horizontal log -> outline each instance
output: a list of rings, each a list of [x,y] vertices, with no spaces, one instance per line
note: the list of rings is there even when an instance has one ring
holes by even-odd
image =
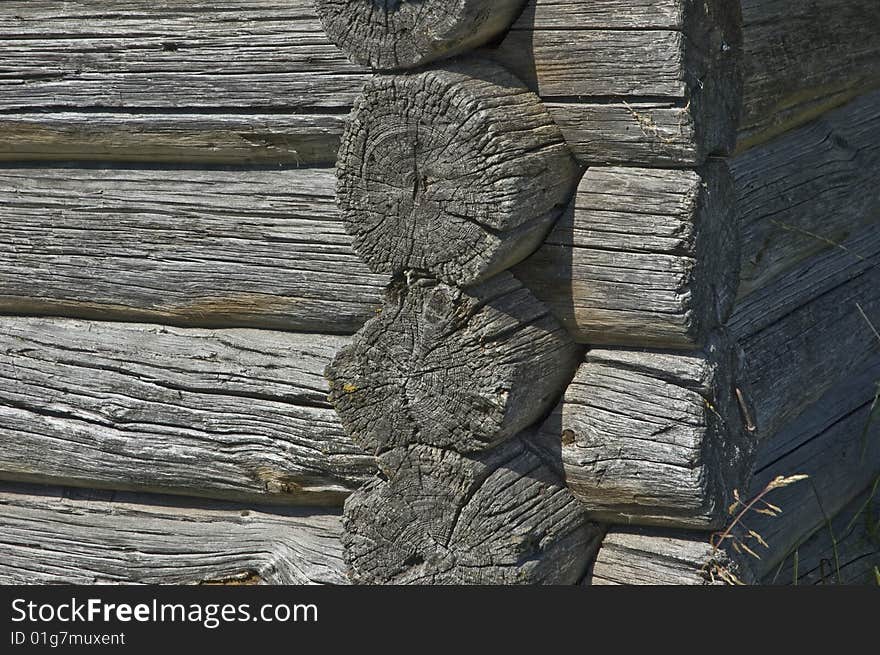
[[[572,376],[583,352],[541,303],[509,273],[503,273],[482,284],[463,289],[425,278],[398,279],[390,286],[381,312],[367,323],[336,356],[325,372],[331,386],[330,399],[350,437],[368,452],[378,454],[392,448],[422,443],[465,453],[484,450],[520,433],[552,408]]]
[[[0,583],[5,584],[285,584],[346,584],[340,543],[341,527],[339,516],[298,510],[281,511],[155,496],[9,484],[0,486]]]
[[[0,317],[0,469],[0,479],[241,499],[290,504],[336,505],[374,472],[374,464],[346,436],[327,399],[323,369],[347,338],[251,330],[204,330],[46,318]]]
[[[826,392],[851,376],[854,370],[880,360],[880,346],[872,326],[880,326],[880,266],[875,265],[756,331],[752,329],[752,317],[758,322],[761,316],[761,304],[751,304],[738,315],[736,308],[729,328],[744,350],[747,367],[746,377],[754,399],[752,421],[757,427],[757,434],[762,437],[769,437]],[[764,303],[773,306],[774,294],[768,294]]]
[[[764,578],[764,584],[807,585],[869,585],[874,586],[878,585],[877,571],[880,566],[880,505],[878,501],[878,488],[876,482],[864,493],[858,496],[817,530],[815,534],[803,543],[777,567]]]
[[[744,150],[804,123],[870,89],[880,87],[880,42],[876,37],[880,24],[880,5],[874,0],[773,0],[741,0],[744,38],[742,65],[745,85],[738,149]]]
[[[739,259],[739,238],[736,227],[732,184],[725,163],[716,161],[699,171],[626,168],[590,168],[581,180],[575,198],[538,251],[512,270],[540,298],[578,341],[586,343],[692,349],[703,344],[709,331],[727,317],[737,291]]]
[[[776,517],[753,512],[732,532],[760,555],[761,559],[735,552],[728,539],[717,552],[709,544],[709,536],[704,533],[675,531],[652,528],[611,528],[598,554],[592,576],[593,584],[637,584],[644,580],[667,584],[698,584],[720,579],[719,571],[731,572],[743,582],[753,583],[774,574],[781,563],[788,561],[800,544],[825,527],[827,519],[840,511],[880,475],[880,423],[871,420],[872,404],[880,377],[880,364],[875,362],[872,366],[858,370],[845,382],[830,390],[800,415],[763,442],[758,450],[756,467],[747,491],[740,490],[741,499],[749,500],[777,476],[808,475],[808,479],[770,492],[765,498],[782,510]],[[766,548],[747,536],[747,528],[755,531],[767,542]]]
[[[332,169],[264,171],[133,170],[56,168],[48,169],[13,168],[0,171],[0,312],[64,315],[101,319],[139,320],[181,325],[266,327],[290,330],[353,333],[373,314],[381,299],[386,277],[372,274],[354,253],[335,206]]]
[[[263,165],[281,163],[303,166],[329,165],[334,162],[345,120],[344,114],[266,114],[241,112],[236,114],[164,113],[124,113],[90,112],[85,114],[70,111],[41,113],[0,113],[0,162],[76,160],[173,164],[183,162],[206,165],[227,164]]]
[[[721,340],[712,340],[704,352],[678,353],[591,349],[560,404],[540,429],[547,439],[561,444],[561,459],[568,487],[595,520],[612,523],[673,526],[705,529],[722,527],[733,489],[744,487],[752,467],[755,441],[743,419],[748,413],[748,389],[743,390],[742,363],[735,348]]]
[[[368,73],[350,62],[325,36],[310,0],[273,0],[205,2],[127,0],[114,4],[113,14],[96,13],[80,2],[8,1],[0,23],[0,70],[15,71],[0,80],[0,114],[63,112],[68,123],[63,132],[55,119],[49,121],[49,136],[63,158],[82,144],[81,158],[107,158],[115,155],[107,140],[127,138],[109,121],[93,122],[92,113],[120,112],[149,124],[155,134],[164,114],[275,114],[286,143],[295,143],[323,130],[326,114],[343,115],[351,107]],[[558,98],[550,110],[582,161],[685,166],[701,163],[708,154],[732,146],[736,106],[711,109],[740,99],[734,82],[710,83],[706,72],[717,67],[701,54],[701,43],[726,61],[734,61],[739,38],[727,38],[725,49],[719,41],[736,28],[721,20],[717,25],[682,1],[639,4],[639,11],[622,11],[618,3],[600,3],[592,10],[572,9],[572,3],[538,0],[499,47],[490,50],[546,96]],[[51,152],[23,143],[20,130],[0,140],[0,158],[47,158]],[[276,161],[293,162],[303,159],[290,147],[281,147],[275,152]],[[178,145],[169,144],[185,162],[192,156],[183,134]],[[271,158],[260,139],[254,146],[259,157]],[[724,81],[736,74],[725,64],[718,68]],[[142,144],[136,131],[128,141],[132,152]],[[189,123],[195,129],[214,129],[210,121]],[[332,161],[335,153],[329,147],[323,161]],[[698,85],[701,97],[687,102]],[[570,43],[579,45],[567,55]],[[231,158],[235,151],[220,151]]]
[[[838,250],[849,266],[865,266],[876,251],[865,241],[874,232],[880,207],[880,193],[875,182],[880,169],[880,91],[866,95],[806,126],[793,131],[767,144],[731,159],[731,171],[735,179],[737,212],[743,241],[740,294],[741,298],[767,287],[786,272],[802,267],[801,276],[809,269],[800,265],[822,253]],[[763,309],[779,316],[792,309],[793,294],[780,295],[776,300],[778,313],[768,306]],[[808,294],[820,291],[805,284],[804,291]]]
[[[345,559],[354,580],[366,584],[573,584],[581,578],[599,543],[600,527],[589,522],[551,466],[532,450],[527,437],[514,439],[473,459],[429,446],[393,449],[378,459],[384,475],[370,482],[347,499],[343,518]]]

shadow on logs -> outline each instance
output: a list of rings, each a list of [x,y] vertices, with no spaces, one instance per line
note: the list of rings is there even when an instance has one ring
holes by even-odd
[[[419,0],[317,0],[316,7],[327,35],[356,62],[378,70],[396,70],[413,68],[440,59],[464,53],[486,43],[505,31],[521,11],[526,0]]]
[[[368,452],[377,454],[395,447],[421,443],[465,453],[485,450],[526,429],[552,408],[571,379],[583,353],[544,306],[510,274],[503,273],[480,285],[462,289],[428,278],[399,279],[388,288],[385,304],[377,317],[369,321],[327,368],[326,375],[330,383],[330,398],[351,438]]]
[[[424,271],[451,284],[466,285],[481,282],[521,261],[539,246],[575,190],[580,171],[557,127],[539,99],[503,68],[481,60],[468,60],[407,75],[379,76],[369,81],[354,108],[344,134],[337,161],[337,197],[345,225],[357,253],[376,272]]]
[[[488,452],[469,458],[450,451],[426,446],[393,449],[379,458],[379,467],[387,478],[379,477],[348,498],[345,505],[343,545],[350,576],[361,584],[574,584],[582,578],[598,547],[602,530],[588,521],[584,512],[552,468],[529,443],[531,437],[524,434]]]

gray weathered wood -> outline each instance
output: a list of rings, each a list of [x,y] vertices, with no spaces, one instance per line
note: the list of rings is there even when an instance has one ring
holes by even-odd
[[[220,164],[266,164],[283,163],[298,166],[334,164],[345,120],[343,114],[271,114],[247,113],[243,110],[235,114],[169,113],[56,112],[40,113],[0,113],[0,161],[19,161],[86,160],[91,161]]]
[[[540,302],[509,274],[504,273],[478,286],[462,289],[424,278],[396,282],[389,288],[384,309],[355,336],[351,344],[340,351],[326,372],[331,385],[330,398],[351,438],[369,452],[377,454],[393,447],[419,443],[466,452],[483,450],[513,436],[530,426],[554,405],[577,367],[583,352]]]
[[[869,489],[851,502],[787,557],[783,563],[765,576],[764,584],[807,585],[878,585],[875,571],[880,565],[880,504],[876,486],[872,485]]]
[[[717,162],[696,171],[629,168],[590,168],[582,179],[574,200],[536,253],[516,267],[513,272],[550,308],[576,340],[588,343],[694,349],[703,343],[708,332],[728,316],[737,290],[739,261],[739,237],[734,214],[733,188],[725,163]]]
[[[876,37],[880,26],[880,4],[873,0],[741,0],[744,38],[743,69],[745,88],[738,149],[743,150],[808,121],[870,89],[880,87],[880,40]]]
[[[768,294],[762,303],[755,303],[743,308],[740,314],[736,309],[729,325],[732,335],[738,339],[744,351],[747,364],[746,378],[753,393],[754,407],[753,421],[761,437],[769,436],[826,392],[851,376],[852,371],[880,360],[880,345],[872,328],[859,311],[859,305],[874,326],[880,326],[880,257],[875,256],[874,265],[845,282],[764,326],[762,305],[773,306],[775,296]],[[755,331],[755,323],[762,327]]]
[[[445,0],[424,0],[420,2],[407,2],[377,3],[372,0],[316,0],[316,8],[328,36],[357,62],[381,70],[411,69],[436,60],[464,53],[484,44],[507,29],[521,11],[526,0],[462,0],[452,3]]]
[[[291,330],[354,333],[379,305],[386,277],[372,274],[351,249],[351,241],[340,222],[333,196],[335,179],[331,170],[233,171],[82,169],[69,168],[39,169],[0,169],[0,311],[153,321],[182,325],[270,327]]]
[[[475,58],[409,74],[378,76],[369,82],[357,102],[343,137],[337,165],[338,199],[346,229],[354,236],[353,248],[377,272],[395,273],[407,270],[424,270],[452,284],[470,285],[490,277],[526,257],[539,245],[573,192],[579,171],[558,129],[537,98],[499,66]]]
[[[707,528],[721,528],[735,488],[744,488],[754,460],[755,440],[747,427],[749,389],[743,387],[742,363],[736,348],[720,340],[712,340],[704,352],[682,353],[590,349],[559,405],[540,429],[547,439],[561,442],[561,458],[568,487],[595,520],[612,523]]]
[[[776,476],[808,475],[810,479],[770,492],[766,499],[783,511],[777,518],[750,512],[744,525],[762,536],[769,547],[759,546],[753,539],[747,542],[761,556],[760,560],[733,552],[728,542],[713,556],[706,533],[673,531],[654,528],[611,528],[598,554],[593,572],[594,583],[636,584],[644,580],[665,584],[699,584],[706,581],[706,561],[727,567],[744,582],[754,582],[774,575],[778,567],[811,535],[825,529],[826,520],[842,510],[880,475],[880,421],[869,422],[877,383],[880,379],[880,362],[871,366],[858,370],[845,382],[832,389],[802,413],[764,441],[758,449],[756,467],[747,491],[739,490],[743,499],[751,498]],[[742,537],[742,527],[736,533]]]
[[[731,164],[737,191],[736,206],[743,241],[740,298],[765,288],[788,271],[809,268],[800,265],[824,252],[838,251],[847,266],[865,267],[877,248],[870,245],[870,236],[875,230],[880,209],[880,190],[876,182],[880,169],[880,91],[866,95],[806,126],[733,158]],[[796,287],[791,292],[776,299],[777,307],[783,314],[790,310]],[[821,288],[803,284],[806,294],[818,292]]]
[[[713,566],[732,570],[741,580],[748,574],[740,570],[737,560],[731,560],[727,552],[714,550],[706,536],[689,532],[659,531],[655,529],[612,527],[604,538],[590,571],[583,583],[590,585],[691,585],[724,584],[720,579],[713,579],[706,571]]]
[[[354,580],[363,583],[430,584],[572,584],[581,578],[601,538],[599,527],[586,521],[585,515],[556,474],[529,446],[527,437],[512,440],[474,459],[427,446],[394,449],[380,457],[380,466],[388,479],[376,478],[347,499],[343,519],[345,559]]]
[[[0,478],[93,487],[143,490],[211,497],[257,499],[262,502],[335,505],[373,473],[374,465],[346,436],[327,398],[323,369],[347,338],[324,335],[308,335],[252,330],[205,330],[44,318],[0,317]]]
[[[0,486],[0,581],[4,584],[98,584],[116,583],[165,584],[346,584],[340,542],[341,528],[339,516],[299,510],[281,511],[155,496],[22,485]]]
[[[145,124],[148,134],[163,135],[163,114],[278,115],[270,130],[284,133],[283,143],[298,144],[323,131],[327,113],[339,116],[350,109],[368,72],[348,61],[323,32],[310,0],[224,0],[220,2],[177,0],[113,2],[113,12],[96,11],[88,2],[6,1],[0,20],[0,66],[14,72],[0,80],[0,113],[56,113],[47,119],[49,134],[20,126],[0,143],[1,157],[48,158],[52,152],[22,143],[23,131],[42,143],[50,137],[63,158],[82,145],[81,158],[132,157],[144,144],[138,131],[121,132],[114,120],[93,120],[92,113],[120,112]],[[703,63],[684,62],[686,16],[684,0],[633,3],[603,2],[586,9],[583,3],[540,0],[526,12],[497,56],[511,60],[522,73],[559,98],[549,109],[583,161],[681,166],[703,162],[707,154],[729,146],[736,112],[723,112],[720,120],[708,119],[687,102],[686,92]],[[178,133],[164,158],[201,159],[188,144],[190,139],[210,140]],[[289,163],[303,159],[288,146],[268,153],[261,138],[253,146],[259,156]],[[559,61],[561,39],[580,44],[575,60]],[[217,121],[190,120],[191,129],[213,131]],[[123,155],[111,143],[125,138],[131,152]],[[735,60],[735,39],[723,58]],[[689,38],[694,44],[705,38],[692,29]],[[57,112],[64,112],[66,127],[59,126]],[[529,58],[536,58],[535,72],[529,72]],[[323,161],[333,161],[330,150]]]

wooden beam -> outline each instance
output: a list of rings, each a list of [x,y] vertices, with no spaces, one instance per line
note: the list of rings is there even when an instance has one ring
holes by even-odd
[[[387,278],[372,274],[351,249],[351,239],[341,224],[334,200],[335,175],[328,169],[240,171],[58,168],[48,169],[13,168],[0,170],[0,312],[46,314],[216,327],[249,326],[289,330],[354,333],[378,307]]]
[[[411,277],[391,284],[382,311],[362,328],[348,346],[339,351],[326,373],[331,386],[330,399],[350,437],[368,452],[378,454],[388,449],[420,443],[466,453],[484,450],[520,433],[548,413],[570,380],[583,353],[543,305],[509,273],[503,273],[482,284],[462,289],[427,278]]]
[[[292,504],[337,505],[374,471],[374,463],[348,439],[326,398],[327,386],[322,371],[346,338],[250,330],[203,330],[45,318],[0,317],[0,437],[4,445],[0,457],[0,479],[136,490]]]
[[[591,344],[632,345],[691,350],[703,344],[709,332],[727,318],[737,291],[740,247],[734,212],[733,186],[725,163],[716,161],[697,171],[629,168],[590,168],[581,180],[575,197],[538,251],[512,270],[554,313],[577,341]]]
[[[591,349],[558,407],[540,429],[547,442],[561,444],[560,456],[567,485],[591,516],[601,522],[685,527],[705,529],[722,527],[734,488],[744,488],[753,462],[755,439],[746,426],[748,394],[737,349],[721,340],[713,340],[703,352],[685,353]]]
[[[42,0],[10,2],[0,21],[0,64],[18,75],[0,81],[0,114],[56,114],[34,138],[48,139],[64,158],[81,146],[78,158],[146,159],[161,140],[144,143],[133,133],[126,154],[113,141],[127,137],[109,120],[93,122],[92,113],[120,112],[142,121],[148,134],[163,135],[163,114],[278,115],[278,128],[287,144],[274,153],[276,161],[297,162],[297,143],[324,137],[325,114],[344,115],[352,105],[369,73],[350,62],[326,37],[310,0],[204,1],[167,0],[160,5],[138,0],[115,4],[113,14],[97,14],[78,2],[62,6]],[[732,146],[739,96],[732,64],[738,49],[737,21],[727,15],[736,4],[711,1],[726,12],[717,23],[682,0],[640,4],[637,11],[616,2],[597,4],[594,10],[573,9],[572,3],[540,0],[533,3],[503,42],[483,52],[503,61],[548,99],[556,99],[549,109],[582,161],[683,167],[698,164],[709,154]],[[0,159],[48,158],[50,151],[24,142],[28,129],[20,123],[0,145]],[[185,135],[173,136],[165,161],[193,156]],[[238,158],[237,150],[225,150],[223,138],[214,156]],[[255,157],[273,158],[258,138]],[[323,160],[327,164],[336,157],[329,139]],[[577,44],[576,52],[560,51],[561,44]],[[211,128],[212,122],[193,122],[193,129]],[[66,126],[59,123],[57,113],[64,112]]]
[[[378,459],[384,476],[370,482],[347,499],[343,521],[345,558],[354,581],[377,584],[572,584],[581,578],[596,550],[601,534],[600,527],[589,522],[554,470],[530,446],[528,437],[513,439],[492,450],[471,458],[424,445],[391,450]]]
[[[880,86],[880,43],[876,37],[880,24],[880,5],[874,0],[774,0],[741,0],[744,38],[742,67],[744,78],[743,112],[738,145],[740,152],[807,122],[867,91]]]
[[[6,484],[0,487],[0,581],[4,584],[105,584],[109,583],[166,584],[346,584],[340,543],[341,527],[339,515],[298,510],[282,510],[136,494]]]

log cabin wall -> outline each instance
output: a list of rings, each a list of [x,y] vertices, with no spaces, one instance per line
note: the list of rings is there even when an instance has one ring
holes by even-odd
[[[31,0],[0,3],[0,475],[0,579],[11,582],[524,583],[653,584],[865,582],[878,564],[875,503],[880,465],[880,420],[876,420],[880,359],[880,192],[873,180],[880,168],[880,10],[874,0],[741,0],[586,0],[461,3],[463,12],[402,12],[382,26],[420,27],[433,38],[415,43],[355,17],[362,1],[320,0],[62,2]],[[732,522],[737,510],[779,476],[810,475],[765,496],[780,511],[747,515],[763,544]]]

